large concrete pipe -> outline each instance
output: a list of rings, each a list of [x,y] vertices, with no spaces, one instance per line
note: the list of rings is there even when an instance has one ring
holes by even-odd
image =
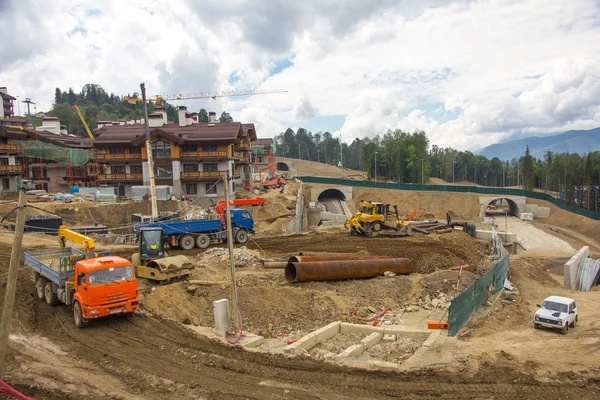
[[[339,256],[292,256],[287,262],[305,262],[328,261],[353,260],[362,260],[385,259],[389,259],[392,257],[386,256],[360,256],[344,255]]]
[[[396,259],[352,260],[327,261],[317,262],[291,262],[286,266],[285,271],[286,280],[290,282],[337,280],[367,278],[383,275],[387,270],[399,274],[406,275],[413,272],[413,266],[411,260],[404,258],[398,258]]]

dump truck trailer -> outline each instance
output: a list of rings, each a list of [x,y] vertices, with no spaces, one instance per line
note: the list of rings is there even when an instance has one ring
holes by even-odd
[[[24,253],[24,263],[31,271],[31,275],[36,287],[37,296],[40,300],[44,300],[51,306],[55,306],[61,303],[72,306],[75,325],[80,328],[87,326],[90,320],[116,314],[130,314],[139,308],[138,287],[132,264],[128,260],[114,256],[104,256],[86,259],[86,253],[69,247],[62,249],[49,249]]]
[[[190,250],[195,247],[202,248],[206,248],[212,244],[219,244],[227,241],[227,235],[226,222],[220,219],[212,220],[201,219],[195,220],[160,222],[145,224],[138,224],[136,227],[136,233],[145,228],[161,228],[163,233],[164,241],[169,244],[171,248],[180,248],[184,250]],[[234,243],[245,244],[248,240],[248,234],[254,232],[254,221],[250,214],[247,210],[239,209],[231,209],[232,232]]]

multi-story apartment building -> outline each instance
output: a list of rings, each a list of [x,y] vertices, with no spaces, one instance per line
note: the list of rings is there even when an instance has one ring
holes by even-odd
[[[21,167],[18,163],[19,159],[20,147],[15,141],[24,139],[25,135],[21,129],[10,126],[0,126],[0,191],[15,191],[17,188],[17,181],[18,177],[21,173]]]
[[[256,173],[260,173],[270,169],[272,164],[276,162],[275,160],[276,148],[274,139],[270,138],[258,138],[252,147],[252,161],[253,171]]]
[[[201,196],[200,204],[207,204],[224,198],[224,178],[228,176],[234,179],[229,183],[232,191],[236,185],[250,187],[250,154],[252,141],[256,140],[254,124],[228,123],[218,123],[213,112],[208,123],[198,123],[196,116],[187,112],[186,107],[179,107],[178,123],[167,121],[166,111],[161,107],[157,107],[154,113],[148,116],[149,131],[151,139],[156,184],[172,186],[175,197],[189,196],[194,197]],[[130,197],[132,186],[149,185],[148,157],[145,144],[146,140],[143,122],[130,121],[124,124],[118,124],[107,122],[99,122],[95,135],[94,147],[96,151],[95,160],[100,166],[99,183],[118,187],[118,195]]]
[[[7,87],[0,87],[0,97],[2,101],[2,105],[0,107],[0,118],[9,118],[14,116],[14,108],[13,101],[17,99],[7,93]]]

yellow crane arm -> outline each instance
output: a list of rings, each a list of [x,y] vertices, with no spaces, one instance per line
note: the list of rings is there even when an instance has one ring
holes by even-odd
[[[67,226],[61,225],[58,230],[58,237],[61,248],[64,250],[66,246],[66,240],[69,240],[78,244],[82,245],[84,253],[86,254],[86,258],[93,258],[96,256],[95,249],[95,244],[94,239],[86,236],[74,231],[70,230]]]
[[[76,103],[75,105],[72,106],[72,108],[76,110],[85,128],[88,135],[91,139],[94,139],[94,137],[83,116],[80,110]]]

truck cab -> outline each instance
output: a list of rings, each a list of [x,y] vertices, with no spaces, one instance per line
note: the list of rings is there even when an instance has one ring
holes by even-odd
[[[139,308],[138,293],[138,286],[133,267],[130,262],[120,257],[111,256],[80,260],[75,264],[72,284],[73,289],[69,290],[68,285],[65,293],[59,293],[59,297],[72,295],[74,318],[75,323],[79,328],[87,325],[89,320],[115,314],[131,313]],[[70,303],[66,297],[64,303]]]
[[[254,233],[254,221],[251,216],[249,211],[242,209],[230,209],[231,214],[232,226],[240,228],[244,228],[251,233]]]
[[[534,316],[533,323],[535,329],[542,327],[558,330],[560,330],[562,334],[566,334],[569,328],[569,327],[574,328],[578,319],[578,313],[577,304],[574,299],[558,296],[551,296],[546,298],[541,305],[537,304],[538,308]]]

